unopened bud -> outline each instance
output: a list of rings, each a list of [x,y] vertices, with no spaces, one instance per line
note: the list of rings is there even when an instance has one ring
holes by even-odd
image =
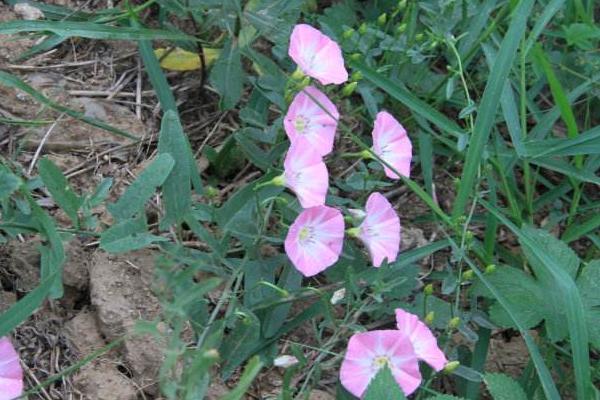
[[[397,8],[399,11],[403,11],[406,8],[407,4],[407,0],[400,0],[398,3]]]
[[[358,32],[362,35],[366,34],[368,29],[367,24],[363,22],[359,27]]]
[[[356,30],[352,28],[348,28],[350,29],[345,30],[342,35],[344,39],[349,39],[354,35],[355,31]]]
[[[345,85],[344,86],[342,90],[342,96],[347,97],[351,95],[355,90],[358,84],[358,82],[354,81],[355,82],[351,82]]]
[[[474,237],[474,233],[472,231],[468,230],[465,234],[465,241],[468,243],[472,242],[472,241]]]
[[[435,318],[435,312],[433,311],[431,311],[426,315],[424,320],[427,325],[431,325],[433,322]]]
[[[359,71],[354,71],[351,75],[350,79],[352,80],[350,81],[358,81],[362,80],[363,76],[363,74]]]
[[[220,355],[217,349],[209,349],[204,353],[204,357],[208,359],[215,360],[219,359]]]
[[[382,27],[386,24],[387,20],[387,15],[386,13],[382,13],[377,19],[377,24]]]
[[[407,24],[405,23],[401,23],[396,29],[397,34],[401,34],[405,32],[407,28]]]
[[[374,159],[373,154],[370,150],[364,149],[366,150],[363,150],[359,153],[361,158],[367,160],[369,160]]]
[[[448,326],[451,330],[452,330],[456,329],[460,324],[461,321],[459,317],[454,317],[449,321]]]
[[[298,364],[299,360],[296,357],[288,355],[283,355],[274,359],[274,365],[275,367],[288,368],[294,365]]]
[[[346,290],[345,288],[341,288],[341,289],[336,290],[333,294],[330,300],[331,305],[335,305],[345,298]]]
[[[449,361],[445,366],[443,370],[445,373],[450,374],[454,372],[460,365],[460,362],[458,361]]]
[[[485,270],[485,274],[491,274],[495,272],[497,268],[495,264],[490,264],[486,266]]]
[[[467,270],[462,274],[463,280],[468,281],[473,279],[474,277],[474,272],[471,270]]]
[[[360,228],[356,227],[352,228],[350,228],[346,230],[346,234],[350,237],[354,237],[355,238],[359,236],[360,232]]]
[[[429,296],[433,294],[434,288],[433,289],[433,284],[429,283],[424,287],[423,291],[426,296]]]
[[[298,67],[291,76],[292,79],[296,81],[301,81],[303,78],[304,80],[305,75],[302,70]]]
[[[363,57],[361,53],[354,53],[350,55],[350,59],[354,61],[358,61]]]
[[[219,191],[215,188],[213,186],[207,185],[204,190],[207,198],[215,198],[219,195]]]
[[[415,35],[415,39],[417,42],[421,42],[424,38],[425,37],[423,33],[419,33]]]

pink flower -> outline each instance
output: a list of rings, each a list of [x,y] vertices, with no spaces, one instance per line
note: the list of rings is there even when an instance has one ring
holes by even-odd
[[[288,54],[306,75],[316,79],[323,85],[332,84],[340,84],[348,80],[348,74],[345,68],[341,50],[337,43],[316,29],[309,25],[303,24],[299,24],[294,27],[291,37]]]
[[[346,354],[341,366],[340,379],[343,386],[351,393],[358,397],[363,395],[370,382],[376,375],[379,369],[385,365],[389,367],[396,381],[403,391],[405,395],[409,395],[417,389],[421,382],[421,377],[417,359],[410,340],[405,334],[396,330],[377,330],[368,332],[354,334],[349,340]]]
[[[0,340],[0,400],[9,400],[17,397],[21,395],[23,390],[23,372],[19,361],[19,357],[13,346],[8,338],[2,337]]]
[[[358,229],[358,236],[364,243],[368,249],[374,266],[379,268],[385,258],[389,263],[395,261],[399,251],[401,226],[399,218],[389,201],[380,193],[375,192],[370,195],[366,204],[366,215]]]
[[[378,113],[374,124],[373,137],[373,152],[389,164],[401,174],[406,177],[410,177],[410,166],[412,155],[412,144],[404,128],[395,118],[385,111]],[[386,166],[384,166],[386,176],[392,179],[399,179],[399,176]]]
[[[444,354],[438,346],[436,339],[431,331],[424,323],[420,321],[416,315],[409,313],[401,309],[396,309],[395,311],[398,330],[409,337],[417,357],[425,362],[438,372],[444,368],[448,361]]]
[[[305,139],[300,138],[294,143],[292,143],[284,160],[284,168],[283,181],[284,185],[294,191],[297,196],[302,207],[306,208],[323,205],[324,204],[328,188],[328,172],[325,164],[320,156]]]
[[[342,249],[344,233],[344,218],[339,210],[326,206],[318,206],[303,210],[290,227],[284,245],[286,253],[297,270],[307,277],[315,275],[337,262]]]
[[[291,142],[295,143],[299,137],[305,138],[320,156],[324,156],[332,151],[336,128],[339,115],[337,108],[328,98],[324,93],[312,86],[308,86],[302,91],[297,94],[293,100],[284,119],[284,124],[285,130]],[[324,107],[329,113],[325,112],[322,107]]]

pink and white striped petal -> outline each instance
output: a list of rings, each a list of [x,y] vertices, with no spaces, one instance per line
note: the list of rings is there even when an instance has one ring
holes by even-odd
[[[419,359],[425,362],[438,372],[444,368],[448,361],[440,348],[438,347],[436,338],[426,324],[419,320],[417,316],[400,309],[396,309],[395,312],[398,330],[407,336],[410,340],[414,348],[416,354]]]
[[[396,330],[376,330],[367,332],[354,334],[349,340],[346,354],[341,366],[340,379],[343,386],[351,393],[360,398],[364,393],[370,382],[374,378],[381,367],[388,365],[396,381],[403,391],[405,395],[409,395],[417,389],[421,382],[421,377],[417,359],[410,341],[406,335]]]
[[[304,138],[298,138],[290,147],[284,161],[284,184],[296,194],[302,207],[306,208],[324,205],[328,189],[328,173],[327,168],[321,157]]]
[[[0,338],[0,400],[11,400],[21,395],[23,391],[23,371],[20,364],[19,356],[7,336]]]
[[[289,138],[291,143],[295,143],[301,137],[306,139],[316,152],[323,156],[329,154],[332,150],[339,117],[339,113],[336,107],[325,94],[312,86],[308,86],[297,94],[293,100],[284,119],[284,126],[286,133]]]
[[[389,201],[381,193],[375,192],[369,196],[366,205],[365,216],[359,228],[359,232],[358,237],[363,241],[369,252],[374,266],[379,268],[385,258],[388,263],[395,262],[399,251],[401,230],[400,219]]]
[[[326,206],[317,206],[303,210],[290,227],[284,243],[286,253],[297,270],[305,276],[309,277],[318,274],[338,261],[343,246],[344,230],[344,220],[340,211],[334,208]]]
[[[405,129],[392,115],[384,111],[382,111],[377,114],[372,135],[373,137],[373,152],[399,172],[403,176],[410,177],[410,167],[412,156],[412,145]],[[388,167],[384,166],[385,175],[392,179],[399,179],[400,177]]]
[[[340,84],[348,81],[348,74],[344,65],[344,61],[341,50],[338,44],[315,28],[306,24],[299,24],[294,27],[291,36],[288,54],[306,75],[316,79],[323,85],[332,84]]]

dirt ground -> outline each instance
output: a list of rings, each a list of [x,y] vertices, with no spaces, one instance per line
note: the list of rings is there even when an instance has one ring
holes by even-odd
[[[0,45],[0,68],[18,76],[52,100],[109,123],[142,139],[140,144],[132,145],[129,140],[90,126],[41,105],[22,93],[0,86],[0,116],[53,121],[40,127],[21,127],[0,124],[0,151],[6,158],[16,160],[31,177],[37,174],[36,165],[42,155],[47,156],[64,170],[79,193],[87,192],[105,177],[113,177],[115,184],[111,196],[116,197],[144,167],[144,162],[154,154],[159,122],[160,111],[132,43],[71,40],[48,52],[34,57],[23,63],[13,62],[17,56],[34,44],[33,40],[11,38]],[[22,358],[27,387],[31,388],[78,362],[131,331],[137,320],[156,318],[160,311],[159,301],[152,291],[155,252],[148,250],[116,256],[99,251],[94,239],[75,236],[66,246],[67,262],[64,268],[65,297],[57,301],[49,301],[14,332],[13,339]],[[88,363],[76,373],[65,376],[46,387],[30,399],[77,399],[110,400],[158,399],[157,378],[162,359],[162,344],[148,336],[137,336]],[[207,145],[218,146],[223,137],[238,129],[235,112],[219,112],[217,95],[200,86],[199,73],[169,73],[181,112],[184,128],[197,155]],[[39,264],[38,241],[22,235],[18,240],[0,248],[0,307],[3,311],[39,283]],[[492,369],[518,373],[527,361],[527,352],[518,337],[509,342],[494,336],[489,364]],[[257,176],[249,164],[235,171],[229,180],[217,186],[223,198],[234,191],[239,183]],[[281,383],[281,372],[275,371],[257,380],[263,391],[247,398],[259,398],[276,393]],[[425,244],[434,238],[435,233],[406,229],[404,248]],[[48,196],[39,200],[65,227],[70,223]],[[439,178],[438,197],[449,202],[451,197],[443,182],[452,187],[451,178],[447,175]],[[401,188],[393,199],[417,207],[422,207],[410,193]],[[0,22],[20,18],[9,6],[0,3]],[[217,399],[229,389],[224,383],[214,383],[209,398]],[[310,397],[314,400],[334,399],[333,393],[326,390],[315,390]],[[107,210],[100,208],[93,211],[101,223],[111,223]],[[55,0],[55,4],[104,6],[103,2],[74,3],[69,0]],[[199,167],[203,172],[207,167],[206,159],[197,156]],[[343,174],[346,166],[333,173]]]

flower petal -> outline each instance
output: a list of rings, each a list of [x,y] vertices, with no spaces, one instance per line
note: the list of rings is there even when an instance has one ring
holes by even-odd
[[[318,80],[323,85],[332,84],[340,84],[348,80],[348,74],[345,68],[341,49],[337,43],[316,29],[309,25],[303,24],[299,24],[294,27],[291,36],[288,54],[305,74]]]
[[[436,338],[428,327],[415,315],[407,312],[401,309],[396,309],[395,311],[398,330],[408,336],[415,350],[417,357],[430,365],[434,370],[438,371],[442,370],[448,361],[444,354],[438,346]]]
[[[401,228],[399,218],[389,201],[381,193],[375,192],[368,197],[365,211],[366,215],[360,226],[360,230],[359,237],[367,247],[371,256],[373,265],[378,268],[385,258],[390,263],[396,260],[400,244],[400,234]]]
[[[8,338],[4,337],[0,339],[0,400],[7,400],[12,399],[21,395],[23,390],[23,372],[19,361],[19,357],[13,346]]]
[[[314,206],[324,205],[328,189],[328,172],[325,164],[319,154],[315,152],[310,144],[304,138],[298,138],[295,143],[292,143],[284,161],[284,175],[285,185],[293,191],[298,197],[300,203],[303,208],[316,207]]]
[[[384,111],[380,111],[377,115],[374,125],[373,136],[373,151],[402,175],[408,177],[410,176],[410,165],[412,157],[412,144],[403,126],[390,114]],[[383,167],[387,176],[392,179],[399,179],[398,175],[386,166]]]

